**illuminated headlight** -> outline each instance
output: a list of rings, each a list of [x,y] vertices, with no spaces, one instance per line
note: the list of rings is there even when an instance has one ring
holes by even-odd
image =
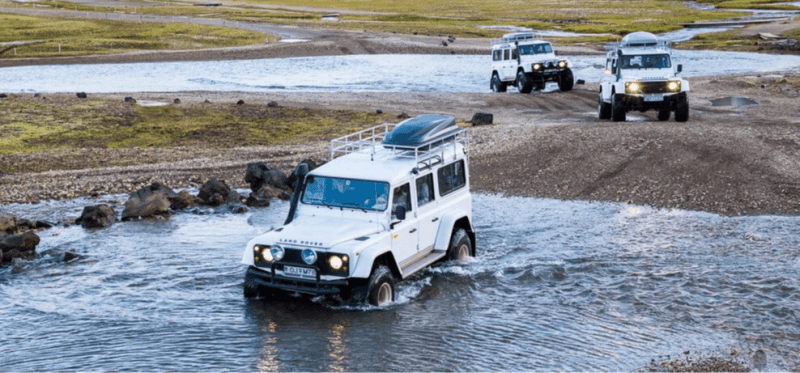
[[[253,247],[254,253],[254,261],[258,263],[260,259],[268,263],[272,262],[274,259],[271,254],[269,246],[259,246],[257,245]]]
[[[566,61],[561,61],[558,63],[558,67],[562,69],[567,67],[565,66],[567,66]]]
[[[334,255],[330,257],[328,261],[331,268],[335,270],[338,270],[342,268],[343,264],[343,259],[338,256]]]
[[[543,66],[540,63],[536,63],[532,65],[533,70],[541,70]]]
[[[668,81],[667,87],[669,91],[678,91],[681,89],[681,85],[680,81],[670,81],[669,83]]]
[[[270,256],[275,261],[279,261],[283,258],[285,254],[285,250],[280,246],[274,246],[269,250]]]
[[[629,93],[635,93],[639,92],[640,88],[640,87],[639,83],[635,82],[629,82],[631,83],[626,83],[626,91]]]

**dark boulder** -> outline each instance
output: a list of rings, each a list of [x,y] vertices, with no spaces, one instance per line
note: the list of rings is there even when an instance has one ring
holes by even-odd
[[[311,171],[317,168],[323,164],[325,162],[318,164],[314,161],[310,159],[306,159],[299,163],[306,163],[308,166],[308,171]],[[297,179],[297,178],[294,172],[292,174],[287,177],[287,182],[286,182],[290,190],[294,190]]]
[[[397,116],[397,119],[402,119],[400,120],[408,119],[411,117],[406,113],[404,112]]]
[[[63,261],[70,261],[78,257],[79,256],[75,253],[69,251],[65,251],[64,254]]]
[[[470,122],[475,126],[480,125],[492,124],[493,122],[493,114],[489,113],[480,113],[480,112],[474,114]]]
[[[136,103],[137,101],[132,97],[129,96],[124,98],[124,102],[132,103]]]
[[[447,47],[448,45],[448,43],[446,41],[442,40],[441,43],[441,45]]]
[[[170,207],[174,210],[179,210],[189,208],[199,204],[203,202],[201,199],[193,195],[186,191],[181,191],[176,199],[170,199],[171,203]]]
[[[268,102],[267,106],[270,107],[279,107],[279,106],[276,101],[271,101],[269,102]]]
[[[586,84],[585,83],[585,80],[581,79],[577,79],[579,80],[576,80],[575,84],[582,85]]]
[[[30,259],[34,258],[36,253],[35,250],[40,241],[39,236],[31,232],[25,232],[17,235],[11,234],[4,234],[0,235],[0,249],[3,253],[3,262],[10,262],[15,258]]]
[[[131,194],[128,201],[125,202],[125,208],[122,214],[122,221],[143,217],[144,218],[159,215],[168,214],[171,203],[169,196],[172,195],[177,199],[178,195],[174,191],[158,183],[153,183],[151,186],[145,187]]]
[[[18,223],[18,227],[22,229],[34,230],[37,229],[48,229],[53,227],[53,224],[48,222],[42,221],[33,221],[25,219],[19,219]]]
[[[241,106],[242,105],[246,104],[245,103],[244,101],[240,99],[241,100],[238,100],[236,104]]]
[[[84,92],[79,92],[75,95],[79,98],[83,99],[87,98],[87,94]]]
[[[381,109],[376,109],[376,114],[383,114],[383,110]]]
[[[229,193],[226,198],[226,202],[230,204],[235,204],[242,203],[245,198],[240,195],[236,190],[231,189]]]
[[[175,98],[173,101],[174,104],[181,104],[181,100],[179,98]]]
[[[101,205],[85,206],[81,215],[75,222],[76,224],[80,224],[85,228],[89,229],[106,227],[112,225],[116,220],[116,213],[112,207],[106,204],[99,204]]]
[[[212,206],[218,206],[226,202],[227,198],[231,191],[231,189],[224,181],[220,181],[216,179],[209,179],[200,189],[198,196],[205,204]]]
[[[283,189],[287,188],[287,177],[280,169],[271,169],[263,162],[252,162],[247,165],[245,180],[250,186],[252,191],[256,191],[267,185],[277,188]]]
[[[270,200],[276,198],[283,200],[289,200],[292,195],[285,190],[276,188],[269,186],[265,186],[254,192],[251,192],[249,196],[245,202],[247,206],[254,207],[266,207],[270,205]]]
[[[245,213],[248,211],[247,207],[240,205],[235,206],[231,207],[231,212],[235,214],[238,214]]]
[[[4,98],[9,97],[4,93],[0,93],[0,98]]]

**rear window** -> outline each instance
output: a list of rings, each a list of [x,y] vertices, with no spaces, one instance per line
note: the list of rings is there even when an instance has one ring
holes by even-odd
[[[446,195],[463,187],[466,185],[466,179],[464,167],[464,161],[461,160],[439,169],[437,173],[438,178],[439,194],[442,196]]]

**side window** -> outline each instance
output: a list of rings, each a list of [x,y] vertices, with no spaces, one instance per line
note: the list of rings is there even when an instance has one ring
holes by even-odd
[[[433,181],[433,175],[432,173],[416,179],[417,202],[418,208],[434,200]]]
[[[392,207],[392,220],[396,220],[396,206],[405,206],[407,212],[411,212],[410,193],[410,188],[408,183],[403,185],[395,188],[393,192]]]
[[[510,58],[514,59],[518,59],[519,58],[518,49],[512,49],[512,57]]]
[[[502,51],[500,50],[494,50],[493,53],[493,61],[498,61],[502,60]]]
[[[504,60],[509,60],[509,51],[510,50],[507,49],[503,50]]]
[[[461,160],[443,167],[438,170],[438,178],[439,194],[442,196],[446,195],[466,185],[466,179],[464,167],[464,161]]]

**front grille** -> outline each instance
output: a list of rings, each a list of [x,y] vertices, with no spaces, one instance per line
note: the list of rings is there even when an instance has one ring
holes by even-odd
[[[310,268],[314,268],[318,271],[320,275],[325,275],[346,276],[349,272],[349,263],[339,271],[335,271],[329,267],[327,263],[329,258],[332,254],[324,251],[315,251],[317,255],[317,261],[310,266],[303,261],[301,253],[302,253],[303,249],[284,248],[285,254],[283,259],[275,263],[276,269],[283,270],[283,265],[293,265]],[[271,268],[272,263],[268,263],[261,261],[256,262],[256,266],[263,268]]]
[[[644,94],[648,94],[667,93],[668,91],[667,86],[668,82],[639,82],[640,88],[640,92]]]

